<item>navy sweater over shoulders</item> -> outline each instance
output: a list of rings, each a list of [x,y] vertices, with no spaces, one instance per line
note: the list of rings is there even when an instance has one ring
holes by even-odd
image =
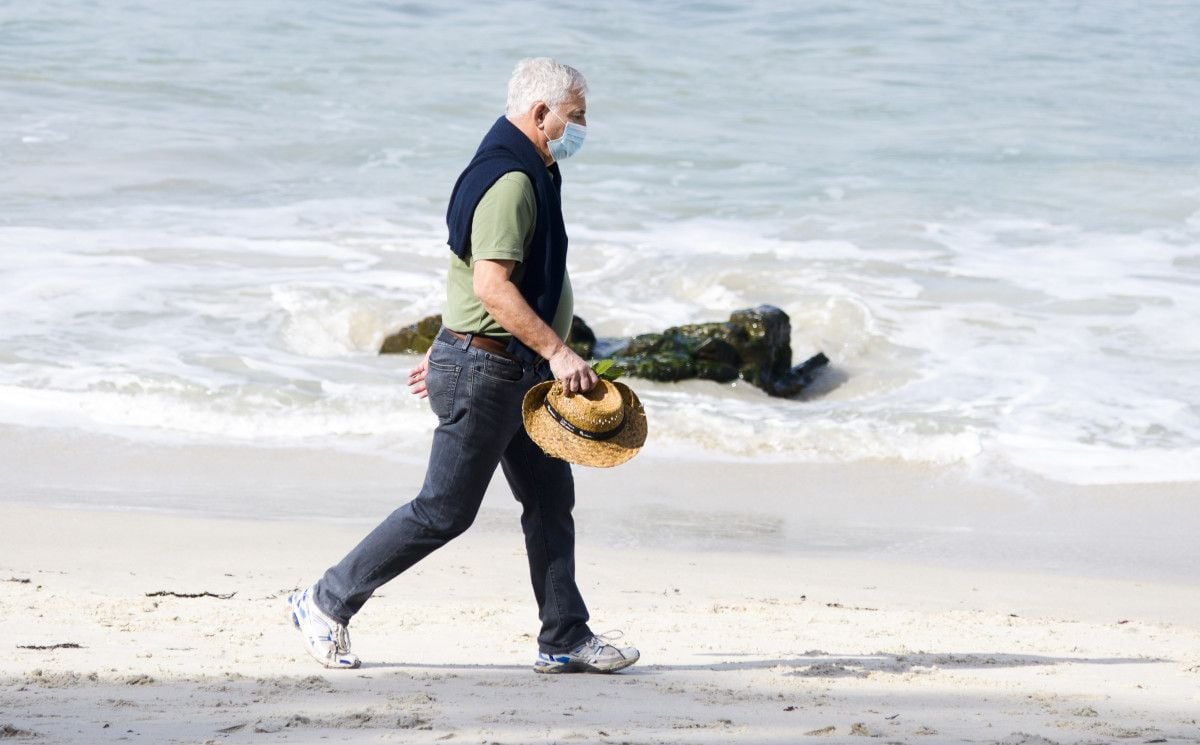
[[[526,174],[534,188],[537,210],[531,249],[519,289],[524,299],[549,326],[553,322],[561,294],[565,271],[568,242],[560,202],[561,176],[557,163],[547,167],[531,141],[503,115],[495,123],[483,139],[473,158],[459,177],[452,192],[447,212],[448,246],[461,259],[468,262],[471,251],[471,227],[476,207],[486,192],[505,172],[520,171]],[[527,362],[535,361],[539,356],[514,337],[509,345],[509,351]]]

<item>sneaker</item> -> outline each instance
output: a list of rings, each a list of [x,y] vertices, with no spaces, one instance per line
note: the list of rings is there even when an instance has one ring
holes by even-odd
[[[313,587],[304,591],[291,594],[288,599],[291,619],[294,625],[304,636],[308,652],[323,665],[328,668],[358,668],[361,663],[358,657],[350,653],[350,642],[348,630],[345,625],[338,623],[318,608],[311,598]]]
[[[609,634],[592,636],[570,652],[553,654],[540,652],[534,666],[534,672],[549,674],[582,672],[603,673],[611,673],[633,665],[640,657],[639,651],[632,647],[618,647],[610,643],[623,637],[622,632],[610,632]]]

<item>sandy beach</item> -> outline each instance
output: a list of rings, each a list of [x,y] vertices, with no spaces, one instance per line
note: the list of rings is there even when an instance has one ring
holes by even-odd
[[[770,743],[855,741],[1053,743],[1200,742],[1200,592],[1192,585],[924,566],[894,561],[812,557],[778,552],[627,549],[581,544],[578,570],[597,630],[620,628],[643,652],[642,662],[622,675],[541,677],[530,671],[535,623],[519,531],[473,530],[386,588],[356,618],[351,629],[364,665],[359,671],[323,670],[307,657],[285,616],[284,597],[361,537],[358,526],[329,527],[301,521],[222,520],[125,512],[48,509],[6,505],[0,564],[0,609],[7,648],[0,660],[0,737],[16,742],[77,743],[451,742]]]

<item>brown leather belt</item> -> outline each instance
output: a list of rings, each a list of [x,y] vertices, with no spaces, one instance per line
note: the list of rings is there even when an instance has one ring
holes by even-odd
[[[461,341],[470,336],[470,346],[482,349],[488,352],[515,361],[519,359],[507,351],[507,341],[502,341],[499,339],[490,337],[460,333],[447,328],[446,327],[445,331],[452,336]]]

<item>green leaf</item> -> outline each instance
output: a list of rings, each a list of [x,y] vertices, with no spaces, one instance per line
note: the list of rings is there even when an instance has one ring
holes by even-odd
[[[615,381],[624,374],[625,370],[621,367],[615,364],[614,359],[604,359],[593,364],[593,369],[599,377],[609,381]]]

